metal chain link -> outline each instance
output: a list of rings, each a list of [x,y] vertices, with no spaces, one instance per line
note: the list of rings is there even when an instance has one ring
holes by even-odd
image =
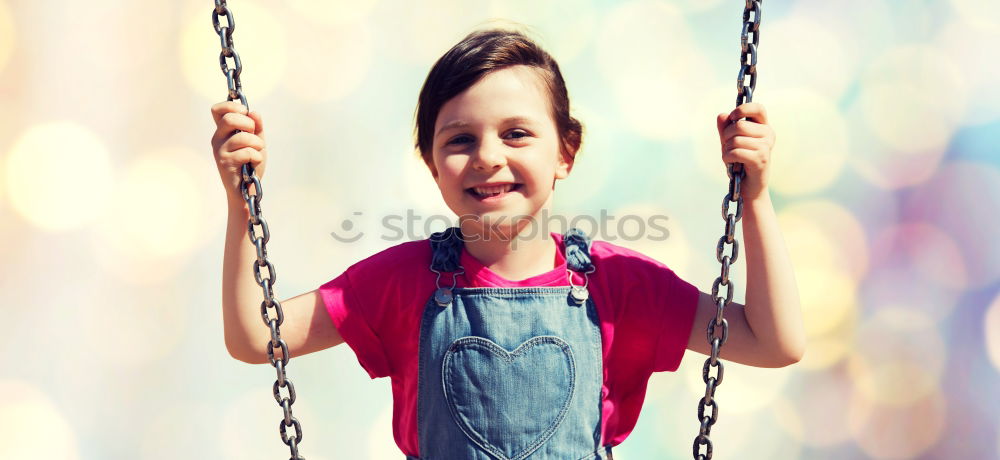
[[[279,425],[280,438],[290,449],[291,455],[290,460],[306,460],[298,454],[298,446],[301,442],[303,434],[300,423],[292,414],[292,406],[296,398],[294,387],[291,381],[287,379],[285,370],[290,359],[289,351],[286,343],[280,336],[279,326],[283,323],[284,317],[280,303],[273,297],[273,286],[276,280],[276,272],[271,262],[267,260],[266,245],[270,236],[267,224],[263,217],[260,205],[263,193],[259,179],[255,175],[251,162],[242,165],[241,192],[249,210],[248,231],[249,236],[256,249],[257,259],[254,263],[253,268],[255,281],[263,289],[264,299],[261,305],[261,315],[265,325],[270,328],[271,336],[268,342],[267,356],[278,374],[273,386],[274,398],[283,411],[284,416]],[[232,32],[236,29],[232,12],[227,7],[226,0],[215,0],[215,6],[212,12],[212,23],[221,43],[220,65],[228,84],[228,101],[239,99],[249,112],[249,106],[243,93],[240,78],[242,67],[240,59],[233,46]],[[261,267],[267,267],[268,277],[263,277],[261,273]],[[220,25],[220,16],[226,16],[227,25]],[[229,67],[227,58],[232,58],[236,67]],[[272,306],[276,317],[272,318],[267,311]],[[280,388],[287,388],[288,396],[281,395]],[[254,186],[255,193],[251,195],[249,191],[250,183]],[[254,226],[259,226],[262,233],[259,237]],[[279,348],[282,356],[275,358],[275,352]],[[288,426],[293,428],[293,432],[290,436],[287,431]]]
[[[732,301],[735,285],[729,278],[729,269],[738,257],[739,245],[734,236],[735,229],[743,214],[743,198],[740,193],[740,185],[745,176],[745,171],[742,163],[728,163],[727,172],[730,179],[729,189],[722,203],[722,217],[725,222],[725,234],[719,239],[716,250],[716,256],[721,265],[721,274],[712,284],[712,295],[717,307],[716,315],[709,323],[707,329],[707,339],[711,346],[711,354],[703,366],[703,379],[706,384],[705,394],[698,403],[698,419],[701,425],[693,444],[693,458],[697,460],[711,460],[713,453],[713,446],[709,437],[711,429],[718,419],[718,404],[714,398],[716,388],[722,383],[724,367],[719,358],[720,351],[728,337],[728,323],[724,316],[725,307]],[[741,64],[737,80],[738,95],[736,101],[737,107],[747,102],[751,102],[756,83],[757,46],[759,42],[759,28],[761,16],[761,0],[746,0],[741,35]],[[731,244],[731,254],[723,255],[726,244]],[[727,291],[724,297],[719,295],[720,286],[726,286]],[[711,367],[716,367],[718,371],[717,376],[709,376]],[[736,202],[735,213],[729,211],[729,204]],[[705,407],[711,407],[711,416],[705,416]],[[707,446],[704,454],[699,451],[702,445]],[[716,328],[721,329],[721,336],[716,336]],[[749,84],[745,81],[749,75]]]

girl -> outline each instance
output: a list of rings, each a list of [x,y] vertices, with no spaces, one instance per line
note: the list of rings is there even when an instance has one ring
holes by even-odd
[[[281,302],[285,314],[282,335],[294,357],[347,342],[370,377],[392,377],[394,439],[408,459],[611,459],[611,448],[621,443],[635,426],[651,372],[677,370],[686,349],[710,355],[703,327],[717,314],[713,297],[680,278],[666,265],[633,250],[590,238],[578,229],[543,234],[534,227],[549,212],[556,180],[568,178],[582,139],[582,124],[571,116],[565,83],[553,58],[520,32],[492,29],[471,33],[435,62],[420,92],[416,117],[416,145],[449,208],[458,216],[458,224],[427,239],[398,244],[362,260],[316,290]],[[775,137],[761,105],[750,102],[716,118],[724,161],[745,163],[743,227],[748,270],[747,307],[734,302],[724,311],[730,329],[723,359],[761,367],[782,367],[800,360],[804,347],[797,292],[767,189],[768,161]],[[248,363],[267,363],[268,330],[260,325],[260,292],[250,269],[256,256],[246,230],[248,213],[239,189],[239,167],[249,161],[263,177],[267,159],[262,117],[234,101],[211,107],[217,128],[212,144],[231,206],[224,264],[223,301],[226,345],[232,357]]]

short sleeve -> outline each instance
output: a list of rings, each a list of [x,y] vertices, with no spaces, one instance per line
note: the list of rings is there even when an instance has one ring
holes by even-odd
[[[658,297],[663,299],[662,312],[659,316],[662,323],[659,328],[660,333],[653,368],[654,372],[673,372],[678,369],[687,347],[692,330],[700,292],[697,287],[679,277],[672,270],[666,269],[662,275],[667,279],[662,283],[657,283],[666,288],[666,294]]]
[[[334,325],[349,347],[354,351],[360,364],[367,372],[371,379],[390,375],[390,368],[384,346],[379,336],[369,320],[371,313],[369,309],[375,307],[361,303],[355,292],[348,270],[339,276],[320,286],[318,290]]]

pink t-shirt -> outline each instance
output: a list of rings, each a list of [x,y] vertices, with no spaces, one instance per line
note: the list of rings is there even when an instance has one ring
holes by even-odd
[[[619,445],[634,428],[644,399],[647,383],[652,372],[677,370],[684,354],[693,325],[699,290],[679,277],[665,265],[640,253],[608,242],[592,240],[590,252],[596,271],[590,274],[588,288],[596,306],[602,335],[603,374],[602,401],[602,445]],[[371,378],[390,376],[393,396],[393,433],[395,441],[405,455],[419,456],[417,429],[417,390],[419,329],[424,307],[433,294],[437,275],[429,270],[432,250],[428,239],[402,243],[379,252],[350,266],[344,273],[319,287],[319,291],[335,326]],[[463,246],[460,261],[466,273],[458,277],[457,287],[567,286],[567,266],[560,233],[551,232],[557,247],[555,269],[520,281],[505,280],[475,259]],[[574,284],[583,284],[582,276],[573,271]],[[451,285],[451,276],[442,276],[442,285]]]

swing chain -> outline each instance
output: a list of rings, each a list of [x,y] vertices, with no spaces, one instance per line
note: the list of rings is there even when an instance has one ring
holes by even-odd
[[[734,237],[736,226],[743,214],[743,198],[740,192],[740,185],[745,176],[742,163],[728,163],[727,172],[730,179],[729,189],[722,203],[722,217],[725,222],[725,234],[719,239],[716,249],[716,256],[721,265],[721,274],[712,284],[712,295],[717,307],[716,315],[709,323],[707,329],[707,339],[711,347],[711,355],[705,362],[703,368],[703,379],[706,384],[705,394],[698,403],[698,419],[700,423],[700,431],[693,444],[693,458],[697,460],[712,460],[713,445],[709,437],[711,429],[718,419],[718,404],[715,399],[715,390],[722,383],[724,367],[719,357],[721,348],[728,340],[728,323],[724,316],[725,307],[732,301],[735,288],[733,281],[729,279],[729,271],[731,264],[737,260],[739,252],[739,242]],[[737,107],[747,102],[751,102],[756,83],[757,46],[759,41],[759,29],[761,13],[761,0],[746,0],[741,35],[741,64],[738,76],[738,95],[736,101]],[[721,285],[727,288],[725,296],[720,296],[719,292]],[[711,367],[717,368],[717,376],[710,376]],[[731,252],[724,255],[726,244],[730,244]],[[730,212],[730,203],[736,203],[735,212]],[[710,416],[705,415],[706,406],[711,408]],[[706,446],[706,453],[699,452],[702,445]],[[721,330],[721,336],[716,335],[717,328]],[[749,83],[745,82],[749,75]]]
[[[291,357],[286,343],[280,336],[279,326],[283,323],[284,317],[280,303],[273,297],[273,286],[276,280],[276,272],[271,262],[267,259],[266,244],[269,240],[270,234],[260,206],[263,192],[259,179],[255,176],[253,166],[249,163],[242,165],[241,192],[249,210],[248,234],[256,249],[257,258],[253,266],[254,277],[257,284],[263,289],[264,299],[261,305],[261,315],[264,322],[270,329],[271,337],[268,343],[267,355],[278,376],[273,386],[273,395],[278,405],[282,407],[284,417],[279,424],[280,439],[290,448],[291,455],[290,460],[305,460],[297,451],[303,435],[300,423],[292,414],[292,406],[296,398],[294,387],[284,372]],[[241,62],[233,46],[232,34],[235,28],[233,15],[226,5],[226,0],[215,0],[215,7],[212,13],[213,26],[221,41],[220,65],[227,80],[229,91],[227,101],[239,100],[250,111],[240,82]],[[229,68],[226,58],[233,58],[235,67]],[[267,310],[274,306],[275,318],[270,317]],[[225,16],[227,21],[226,25],[220,25],[220,16]],[[281,396],[280,388],[287,388],[288,396]],[[263,267],[267,268],[267,277],[262,276],[261,271]],[[275,352],[279,348],[282,356],[275,358]],[[256,224],[260,226],[260,237],[255,229]],[[293,427],[293,433],[289,436],[287,428]],[[254,188],[254,194],[249,193],[251,183]]]
[[[242,70],[241,61],[233,46],[232,34],[235,29],[235,22],[232,13],[228,8],[225,0],[215,0],[215,7],[212,13],[213,26],[220,39],[221,45],[221,52],[219,58],[222,73],[226,76],[229,90],[227,101],[231,101],[239,98],[242,104],[249,109],[246,99],[243,93],[240,78]],[[226,16],[227,26],[220,25],[219,19],[221,15]],[[230,68],[226,58],[232,58],[235,67]]]

